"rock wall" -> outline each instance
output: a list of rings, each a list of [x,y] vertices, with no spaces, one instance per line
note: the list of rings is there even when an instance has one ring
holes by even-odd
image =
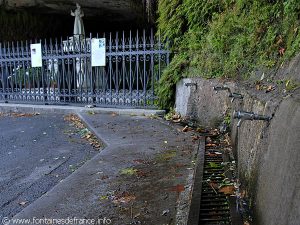
[[[102,19],[109,18],[107,21],[117,21],[123,23],[126,21],[131,21],[137,18],[142,12],[143,3],[141,0],[138,5],[136,0],[116,0],[112,1],[98,0],[59,0],[61,1],[53,0],[3,0],[5,1],[0,1],[0,5],[4,3],[7,9],[24,9],[28,8],[34,11],[46,13],[66,14],[68,15],[70,14],[70,10],[74,10],[76,7],[76,3],[79,3],[85,11],[85,16],[101,17]]]
[[[38,39],[42,39],[51,37],[54,38],[66,37],[73,34],[74,18],[70,15],[70,11],[76,9],[76,3],[80,4],[84,13],[83,23],[85,27],[86,35],[99,33],[100,36],[104,32],[112,32],[125,30],[148,29],[154,25],[148,20],[145,9],[145,1],[131,0],[116,0],[112,1],[98,0],[14,0],[0,0],[0,41],[14,41]]]
[[[199,78],[185,79],[178,83],[177,87],[176,110],[184,116],[188,116],[199,120],[201,124],[208,126],[215,126],[217,121],[221,121],[227,111],[232,114],[233,110],[240,110],[253,112],[264,115],[273,116],[272,120],[269,123],[264,121],[244,121],[238,129],[236,119],[231,121],[232,140],[238,162],[239,174],[242,184],[242,189],[245,190],[250,200],[250,205],[254,210],[254,224],[263,225],[294,225],[299,224],[300,218],[300,145],[300,89],[296,90],[293,94],[279,95],[276,91],[267,93],[264,91],[258,91],[250,87],[231,82],[224,83],[217,80],[207,80]],[[226,91],[215,93],[212,88],[215,86],[225,84],[230,87],[233,91],[238,92],[244,95],[244,100],[235,100],[232,104]],[[195,86],[186,86],[186,84],[193,83],[197,84],[197,90]],[[300,74],[300,68],[298,72],[293,74]]]

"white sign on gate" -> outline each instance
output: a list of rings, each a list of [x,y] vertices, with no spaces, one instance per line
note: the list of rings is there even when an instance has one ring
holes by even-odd
[[[91,42],[91,61],[92,67],[101,66],[106,66],[106,40],[105,38],[101,38],[99,39],[93,38]]]
[[[41,45],[40,43],[38,44],[32,44],[30,45],[31,51],[31,61],[32,67],[42,67],[42,56]]]

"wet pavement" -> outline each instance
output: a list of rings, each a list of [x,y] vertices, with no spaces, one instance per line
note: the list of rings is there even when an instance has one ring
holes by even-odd
[[[114,113],[110,114],[104,114],[80,113],[79,115],[97,135],[108,145],[93,158],[47,193],[14,217],[14,219],[35,218],[49,218],[64,219],[73,217],[98,221],[98,224],[110,224],[118,225],[131,224],[145,224],[150,225],[177,224],[179,207],[188,211],[191,186],[189,179],[193,178],[195,161],[198,148],[198,142],[193,140],[190,132],[183,133],[179,128],[169,126],[160,120],[147,117],[118,115]],[[182,199],[187,199],[187,202],[182,202]],[[106,223],[102,220],[106,218]]]
[[[64,114],[48,114],[39,115],[27,114],[22,114],[0,115],[0,222],[3,217],[10,218],[40,197],[78,168],[97,153],[86,140],[82,139],[77,129],[68,122],[64,120]]]

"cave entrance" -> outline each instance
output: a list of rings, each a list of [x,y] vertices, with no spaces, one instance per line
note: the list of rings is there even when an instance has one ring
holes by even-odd
[[[0,0],[0,42],[7,41],[34,40],[34,39],[57,38],[71,36],[73,32],[74,17],[69,14],[76,8],[76,3],[79,3],[84,13],[83,18],[86,34],[93,34],[107,32],[137,30],[154,28],[156,5],[155,0],[116,0],[112,1],[102,0],[95,0],[91,1],[85,0],[41,0],[37,1],[33,0]]]

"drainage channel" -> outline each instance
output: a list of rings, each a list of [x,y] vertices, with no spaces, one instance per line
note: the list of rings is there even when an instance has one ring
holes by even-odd
[[[200,207],[199,224],[204,225],[228,224],[232,224],[231,221],[229,202],[225,194],[216,190],[217,187],[222,183],[225,178],[223,163],[223,154],[219,150],[212,147],[208,147],[206,144],[205,151],[204,161],[203,180]]]
[[[197,164],[195,180],[189,217],[188,225],[243,225],[241,217],[236,207],[236,199],[234,186],[235,174],[235,169],[232,163],[234,160],[232,154],[230,154],[227,148],[222,143],[223,135],[211,136],[205,136],[205,140],[203,137],[202,147],[199,147],[199,156]]]

